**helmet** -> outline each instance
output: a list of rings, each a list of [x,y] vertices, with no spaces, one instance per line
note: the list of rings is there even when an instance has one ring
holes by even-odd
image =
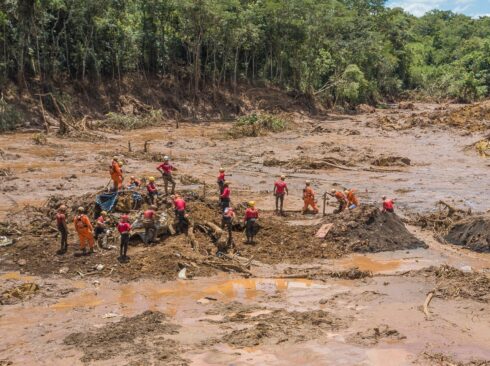
[[[148,208],[155,210],[157,209],[157,206],[155,205],[150,205],[150,207]]]
[[[351,191],[347,189],[343,192],[346,194],[347,194]]]
[[[117,156],[113,156],[113,160],[116,160],[117,162],[118,158]]]
[[[67,207],[64,205],[60,205],[62,206],[59,206],[58,210],[60,211],[64,211],[62,212],[66,211]]]
[[[78,207],[77,211],[80,212],[84,212],[85,211],[84,207],[80,206],[81,207]]]
[[[310,180],[306,180],[305,183],[306,185],[310,185],[311,183],[311,181]]]
[[[118,164],[121,166],[123,166],[124,162],[123,164],[123,161],[118,161]]]
[[[131,176],[130,178],[131,180],[135,180],[135,176]]]
[[[224,172],[226,170],[222,167],[220,167],[219,170],[220,172]]]
[[[255,205],[255,201],[249,201],[248,204],[249,207],[254,207]]]
[[[387,197],[384,195],[382,197],[383,200],[386,200]]]
[[[156,181],[155,180],[155,179],[152,175],[150,178],[149,176],[149,181],[152,182]]]
[[[170,160],[169,159],[169,157],[168,156],[164,156],[163,160],[166,161]]]
[[[225,181],[224,184],[224,186],[228,187],[231,183],[230,181]]]
[[[108,214],[107,213],[106,211],[101,211],[100,215],[104,216]]]
[[[283,180],[287,177],[285,175],[281,175],[280,178],[282,180]]]

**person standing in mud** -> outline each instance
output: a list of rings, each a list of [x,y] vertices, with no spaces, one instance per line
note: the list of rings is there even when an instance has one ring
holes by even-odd
[[[122,188],[122,182],[123,184],[122,176],[122,172],[120,164],[119,164],[117,156],[114,156],[111,164],[110,171],[111,178],[113,182],[113,191],[117,192],[119,190]]]
[[[143,226],[145,230],[144,239],[144,244],[147,245],[155,241],[156,231],[156,224],[157,214],[156,212],[157,208],[155,205],[151,205],[148,209],[143,212]]]
[[[178,232],[183,233],[185,232],[186,220],[185,218],[186,214],[186,203],[184,199],[178,194],[172,197],[175,211],[175,216],[177,220],[177,226]]]
[[[129,218],[127,214],[125,214],[121,216],[121,220],[118,224],[117,228],[120,234],[120,256],[118,259],[121,261],[125,261],[129,259],[128,255],[127,257],[127,253],[130,237],[131,225],[129,222]]]
[[[225,181],[224,186],[223,192],[220,195],[220,203],[222,212],[224,212],[225,209],[230,206],[230,199],[231,191],[229,187],[230,186],[230,182]]]
[[[85,210],[83,207],[78,207],[78,213],[74,219],[74,225],[79,237],[81,251],[83,256],[87,254],[86,247],[88,244],[89,250],[88,254],[94,253],[94,245],[95,243],[93,233],[93,227],[88,217],[84,214]]]
[[[394,213],[394,208],[395,200],[393,199],[389,199],[385,196],[383,196],[382,199],[382,212],[385,212]]]
[[[228,250],[234,246],[232,234],[233,222],[236,216],[233,208],[230,206],[225,209],[222,218],[222,226],[221,224],[222,229],[226,229],[228,234],[227,242],[226,245],[227,245],[226,250]]]
[[[153,177],[149,177],[149,182],[146,187],[147,188],[148,196],[151,206],[155,204],[155,198],[158,194],[158,190],[155,184],[155,178]]]
[[[57,228],[60,234],[61,238],[61,246],[59,250],[58,249],[57,254],[61,255],[66,253],[68,244],[67,243],[68,234],[68,230],[66,222],[66,209],[67,209],[65,205],[61,205],[58,209],[56,216],[56,218]]]
[[[174,180],[172,172],[178,170],[169,162],[169,158],[170,157],[166,156],[164,158],[164,162],[157,167],[157,170],[162,174],[163,182],[164,180],[164,185],[165,195],[168,196],[168,188],[169,182],[171,185],[171,194],[173,195],[175,192],[175,188],[176,184]]]
[[[274,183],[274,189],[275,203],[276,213],[278,213],[282,216],[284,214],[283,210],[284,198],[287,193],[288,196],[288,189],[287,184],[285,181],[285,175],[281,175],[279,180]]]
[[[103,242],[105,235],[106,237],[107,225],[107,212],[105,211],[101,211],[100,216],[96,219],[95,226],[94,237],[97,242],[99,248],[103,248],[104,247]]]
[[[319,211],[315,201],[315,194],[311,186],[311,182],[308,180],[306,181],[305,182],[305,187],[303,190],[303,198],[304,204],[302,212],[304,214],[307,212],[310,206],[312,207],[314,214],[317,214],[318,212]]]
[[[255,226],[257,221],[259,217],[259,213],[255,206],[255,202],[254,201],[250,201],[249,203],[248,201],[248,207],[246,210],[244,220],[246,227],[245,231],[246,233],[246,243],[249,244],[253,244],[254,242],[254,238],[256,230]]]
[[[225,172],[224,168],[220,167],[219,172],[217,179],[217,182],[219,189],[220,196],[223,193],[225,181]]]

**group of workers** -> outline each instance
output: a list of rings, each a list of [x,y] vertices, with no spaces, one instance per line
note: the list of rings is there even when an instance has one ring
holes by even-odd
[[[79,238],[81,251],[80,255],[89,255],[94,252],[95,240],[102,247],[108,231],[110,220],[106,211],[102,211],[95,221],[95,228],[86,214],[84,207],[79,207],[73,221],[74,226]],[[171,189],[171,201],[173,205],[175,214],[177,232],[186,233],[190,225],[189,215],[186,211],[186,203],[183,197],[175,193],[176,184],[172,172],[177,170],[170,162],[169,156],[165,156],[162,163],[155,168],[161,173],[163,179],[165,196],[169,196],[169,184]],[[141,215],[144,231],[144,242],[147,246],[156,240],[156,222],[158,218],[157,209],[157,199],[159,193],[155,178],[151,175],[146,184],[146,189],[148,194],[149,206]],[[230,182],[226,180],[225,170],[220,167],[217,181],[219,192],[219,199],[222,216],[222,228],[228,232],[228,242],[231,247],[233,242],[232,235],[233,224],[236,215],[231,203],[231,195]],[[254,243],[254,238],[257,231],[257,222],[259,218],[259,212],[254,201],[248,201],[243,220],[245,227],[246,243]],[[329,195],[337,200],[339,207],[334,212],[339,213],[347,209],[354,209],[360,205],[354,189],[349,189],[344,191],[333,189],[324,195]],[[128,260],[127,251],[132,227],[127,214],[123,214],[116,226],[120,236],[120,261]],[[273,193],[275,197],[275,208],[277,214],[284,215],[284,201],[289,192],[285,175],[281,175],[274,184]],[[57,227],[61,237],[61,247],[57,254],[64,254],[67,250],[68,229],[66,219],[66,205],[60,205],[56,217]],[[110,168],[110,174],[113,185],[112,190],[116,192],[123,189],[123,163],[114,155]],[[311,183],[307,179],[303,192],[303,203],[302,213],[306,214],[310,209],[316,215],[319,211]],[[394,200],[383,197],[383,212],[394,212]],[[126,188],[131,190],[141,187],[143,183],[132,175]]]

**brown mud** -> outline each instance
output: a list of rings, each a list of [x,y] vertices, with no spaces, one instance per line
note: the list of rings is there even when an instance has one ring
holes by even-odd
[[[0,271],[1,287],[0,326],[2,333],[0,364],[96,365],[120,364],[191,365],[311,365],[334,364],[353,365],[424,364],[485,365],[490,360],[488,327],[490,257],[441,240],[457,221],[475,218],[490,208],[483,198],[490,195],[490,187],[484,183],[488,168],[485,159],[464,148],[484,136],[481,124],[466,128],[454,123],[416,124],[406,129],[380,129],[377,121],[384,116],[400,121],[424,113],[438,115],[442,122],[453,110],[473,119],[464,107],[415,104],[394,109],[366,110],[366,114],[307,116],[297,111],[290,116],[296,124],[287,131],[256,137],[222,140],[231,122],[162,123],[157,127],[120,132],[108,128],[98,132],[100,139],[60,138],[49,134],[45,145],[36,144],[31,134],[1,135],[0,170],[0,234],[15,239],[14,244],[0,248]],[[71,223],[68,254],[57,257],[58,241],[53,215],[60,202],[68,205],[69,224],[78,205],[87,206],[92,216],[94,195],[108,185],[108,162],[115,153],[124,159],[124,176],[158,177],[157,185],[163,185],[155,168],[162,155],[170,155],[176,167],[177,190],[187,196],[199,249],[195,251],[184,234],[164,236],[156,246],[145,247],[138,239],[131,243],[128,263],[117,262],[117,247],[85,257],[72,256],[79,248]],[[237,222],[232,235],[237,249],[220,258],[215,255],[219,238],[214,229],[220,222],[215,177],[219,166],[224,166],[232,184],[232,202],[242,222],[245,201],[255,200],[261,213],[255,245],[243,244],[243,224]],[[333,189],[356,188],[362,207],[334,215],[335,201],[326,200],[325,215],[301,214],[301,193],[305,179],[311,180],[322,210],[322,194]],[[273,213],[272,184],[278,174],[286,174],[290,193],[285,202],[285,217]],[[381,195],[396,197],[395,214],[380,213]],[[334,224],[324,239],[314,237],[321,225]],[[434,294],[427,317],[422,308],[429,292]],[[450,202],[455,211],[446,206],[434,212],[434,206],[438,201]],[[125,203],[112,215],[116,219],[129,208]],[[158,205],[171,216],[163,196]],[[177,279],[184,267],[187,279]],[[140,212],[128,209],[132,219]]]

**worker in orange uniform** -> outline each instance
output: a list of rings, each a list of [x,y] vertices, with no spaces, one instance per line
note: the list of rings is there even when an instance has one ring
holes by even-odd
[[[317,214],[318,212],[319,211],[315,201],[315,195],[314,191],[311,186],[311,182],[307,180],[305,183],[305,187],[303,190],[303,194],[304,206],[302,212],[304,215],[308,210],[310,205],[312,207],[314,214]]]
[[[339,205],[338,209],[333,212],[335,213],[339,213],[345,210],[346,207],[347,209],[348,204],[348,200],[344,192],[335,190],[336,189],[332,189],[330,194],[329,195],[335,198],[339,204]]]
[[[87,255],[86,247],[88,243],[89,249],[89,254],[94,253],[94,245],[95,243],[93,233],[93,227],[88,217],[84,213],[84,208],[79,206],[78,213],[74,219],[74,225],[79,237],[80,247],[82,251],[82,255]]]
[[[275,203],[276,213],[278,213],[282,216],[284,214],[283,209],[284,199],[285,195],[288,195],[288,191],[287,184],[285,181],[286,176],[285,175],[281,175],[279,180],[274,183],[274,189]]]
[[[224,168],[221,167],[219,170],[219,173],[217,178],[217,182],[219,189],[220,195],[223,193],[225,181],[225,172]]]
[[[244,219],[246,226],[246,236],[247,238],[246,243],[251,244],[255,243],[254,242],[254,238],[256,231],[256,223],[259,217],[259,213],[255,206],[255,202],[254,201],[250,201],[249,203],[248,201],[248,207],[246,210]]]
[[[352,188],[348,190],[345,190],[344,194],[345,194],[348,203],[348,207],[350,210],[359,207],[359,201],[355,193],[355,190]]]
[[[122,170],[120,165],[116,156],[114,156],[113,159],[110,169],[110,172],[111,178],[113,182],[113,191],[117,191],[121,189],[122,189],[122,181],[123,183],[122,174]]]
[[[383,196],[382,199],[383,203],[382,204],[383,207],[382,212],[385,212],[394,213],[394,208],[395,200],[393,199],[389,199],[385,196]]]

